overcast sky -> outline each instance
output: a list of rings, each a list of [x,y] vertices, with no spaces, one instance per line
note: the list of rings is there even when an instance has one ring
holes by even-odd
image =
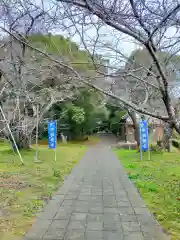
[[[123,34],[120,35],[119,38],[117,33],[112,32],[112,30],[110,27],[106,26],[100,31],[100,39],[97,41],[100,43],[101,47],[100,48],[99,43],[96,49],[96,53],[103,55],[105,58],[110,59],[111,63],[111,64],[119,66],[124,65],[123,63],[120,63],[120,59],[121,60],[125,61],[125,58],[122,58],[119,53],[117,55],[116,49],[120,52],[121,52],[128,58],[132,52],[133,51],[139,47],[138,45],[134,43],[132,39],[131,39],[127,36]],[[95,28],[92,27],[92,28],[87,31],[84,35],[84,37],[86,40],[85,42],[88,48],[88,50],[92,51],[92,47],[91,44],[93,44],[96,38],[97,34]],[[85,49],[80,37],[78,33],[69,38],[75,42],[79,45],[81,49]],[[52,34],[58,34],[62,35],[66,37],[69,37],[69,33],[65,31],[54,30]],[[113,50],[108,48],[107,46],[103,47],[102,48],[102,43],[111,45],[113,48]]]
[[[122,56],[117,52],[120,52],[128,58],[132,51],[140,47],[129,37],[116,31],[110,27],[104,24],[100,29],[101,30],[97,33],[100,37],[98,41],[99,43],[96,49],[95,50],[96,53],[101,54],[107,58],[111,60],[111,63],[118,66],[118,65],[122,65],[122,62],[120,63],[121,59],[122,60]],[[93,46],[93,42],[95,42],[96,36],[97,34],[96,29],[93,25],[84,35],[84,39],[88,49],[92,52]],[[61,27],[61,23],[59,23],[59,26],[52,26],[53,30],[53,34],[58,34],[62,35],[66,37],[70,37],[67,30],[60,30],[62,26]],[[81,46],[80,47],[80,48],[84,48],[84,47],[78,33],[74,34],[72,34],[73,36],[69,38]],[[50,6],[54,3],[51,0],[51,5],[49,0],[44,0],[44,7],[48,9],[53,6]],[[169,37],[173,36],[175,34],[175,30],[171,29],[166,33]],[[42,9],[42,0],[34,0]],[[70,20],[66,19],[64,23],[68,25],[73,23]],[[82,31],[81,26],[76,26],[78,31]],[[96,16],[92,17],[94,22],[98,21]],[[72,28],[70,32],[70,33],[74,33],[74,29]],[[51,9],[52,12],[56,10],[55,6],[53,10]],[[111,46],[111,49],[108,49],[108,46]],[[60,9],[60,13],[61,15],[61,11]],[[125,58],[124,61],[126,61]],[[24,23],[23,26],[25,25]]]

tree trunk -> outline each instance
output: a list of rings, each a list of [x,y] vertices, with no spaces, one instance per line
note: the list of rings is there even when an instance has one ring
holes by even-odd
[[[124,134],[125,138],[125,142],[127,142],[127,126],[125,121],[124,128],[124,132],[125,136]]]
[[[139,137],[140,139],[139,132],[139,126],[138,125],[135,111],[128,111],[128,113],[132,120],[133,124],[134,131],[134,135],[135,141],[136,141],[138,146],[140,145],[140,141]]]
[[[29,149],[30,147],[30,135],[28,135],[28,136],[24,134],[24,133],[20,131],[21,132],[14,132],[13,135],[16,142],[17,146],[19,150],[24,149]],[[11,142],[12,147],[14,150],[15,152],[16,150],[16,149],[14,145],[14,141],[13,143],[11,136],[8,136]]]
[[[171,150],[171,148],[170,139],[172,135],[173,130],[171,126],[170,126],[167,122],[164,127],[164,133],[163,142],[163,146],[169,153]]]

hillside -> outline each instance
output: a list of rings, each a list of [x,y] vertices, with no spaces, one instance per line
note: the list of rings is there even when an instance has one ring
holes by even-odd
[[[40,49],[41,49],[47,53],[52,55],[61,57],[62,58],[69,63],[76,69],[83,72],[90,73],[95,73],[95,68],[91,58],[88,52],[79,48],[77,44],[69,39],[64,37],[60,35],[43,35],[39,34],[38,36],[37,34],[29,37],[30,42],[35,46]],[[97,64],[102,61],[101,59],[97,57],[96,61],[96,65]]]

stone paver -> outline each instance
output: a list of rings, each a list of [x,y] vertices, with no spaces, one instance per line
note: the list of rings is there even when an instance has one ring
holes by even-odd
[[[162,232],[161,228],[151,215],[149,211],[146,207],[137,190],[128,178],[123,169],[120,163],[115,157],[108,144],[98,144],[97,146],[89,148],[81,162],[73,169],[71,173],[66,179],[63,186],[57,192],[49,203],[38,216],[36,221],[32,228],[26,235],[25,240],[113,240],[161,240],[170,239]]]

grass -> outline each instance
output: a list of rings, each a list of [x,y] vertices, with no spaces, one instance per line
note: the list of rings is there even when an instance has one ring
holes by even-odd
[[[89,138],[86,140],[78,140],[80,141],[76,140],[72,141],[68,141],[68,143],[72,144],[79,145],[79,144],[87,146],[88,145],[93,145],[99,143],[101,141],[99,137],[95,135],[91,135],[93,136],[86,136]],[[47,140],[41,140],[38,142],[42,145],[46,145],[46,147],[48,143]]]
[[[46,146],[39,146],[39,157],[40,163],[34,163],[34,158],[35,150],[33,149],[26,151],[22,151],[22,155],[25,163],[24,167],[21,165],[18,156],[13,154],[11,150],[8,146],[1,142],[0,147],[0,239],[5,240],[13,240],[20,239],[33,222],[38,209],[42,208],[45,203],[50,199],[53,193],[63,181],[64,176],[68,174],[77,162],[83,155],[86,149],[85,144],[58,144],[57,151],[57,161],[54,163],[54,154],[53,150],[49,150]]]
[[[143,159],[144,160],[140,161],[140,157],[138,152],[134,150],[120,150],[116,149],[115,152],[126,170],[130,179],[135,183],[146,203],[151,211],[155,216],[155,217],[162,225],[172,236],[173,240],[180,240],[180,155],[176,153],[169,153],[165,152],[161,154],[156,153],[152,153],[151,160],[148,160],[148,154],[146,153],[143,154]]]

